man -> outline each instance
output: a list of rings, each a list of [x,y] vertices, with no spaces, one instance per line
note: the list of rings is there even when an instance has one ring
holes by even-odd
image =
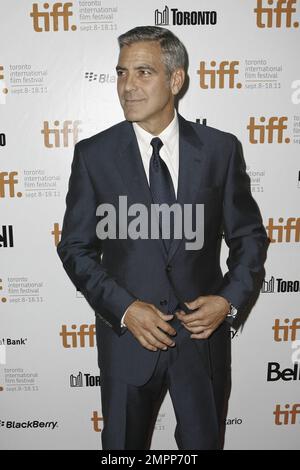
[[[99,367],[101,372],[101,395],[103,419],[102,449],[149,449],[156,414],[168,389],[177,419],[175,438],[179,449],[219,449],[230,370],[230,321],[234,315],[241,316],[260,287],[268,241],[259,210],[251,194],[244,163],[235,135],[187,121],[175,111],[174,102],[184,83],[187,65],[187,56],[184,46],[169,30],[157,27],[137,27],[119,37],[120,52],[117,68],[119,98],[126,120],[76,145],[69,184],[61,240],[57,249],[67,274],[95,311]],[[139,202],[152,214],[150,205],[176,204],[183,208],[187,205],[204,207],[204,223],[196,228],[203,231],[203,247],[187,250],[187,237],[177,238],[171,220],[169,236],[165,236],[162,217],[157,218],[160,237],[101,236],[98,223],[110,203],[116,210],[116,233],[124,232],[127,220],[119,205],[121,195],[126,197],[128,208]],[[230,250],[227,262],[229,270],[224,277],[220,268],[220,249],[223,231]],[[187,222],[198,223],[195,210]]]

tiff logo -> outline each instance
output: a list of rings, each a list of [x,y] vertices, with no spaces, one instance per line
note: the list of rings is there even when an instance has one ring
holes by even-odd
[[[296,404],[290,405],[291,404],[286,404],[283,410],[281,405],[277,404],[273,413],[275,417],[275,424],[278,425],[293,425],[297,424],[297,417],[300,413],[300,404]]]
[[[54,242],[55,246],[57,246],[59,242],[60,238],[61,232],[60,228],[59,223],[54,223],[54,227],[52,231],[51,232],[51,236],[52,234],[54,238]]]
[[[103,420],[103,417],[99,416],[98,412],[97,411],[93,411],[93,414],[91,420],[93,424],[93,430],[96,432],[101,432],[102,430],[100,426],[100,424]]]
[[[283,27],[290,28],[294,27],[295,28],[299,28],[299,22],[297,21],[292,22],[293,16],[296,11],[296,6],[297,0],[278,0],[274,2],[273,0],[269,0],[266,2],[262,0],[257,0],[257,5],[254,11],[256,13],[257,25],[260,28],[270,28],[274,27],[279,28]],[[270,6],[262,6],[267,3]],[[274,18],[275,20],[275,25],[274,24]]]
[[[240,61],[223,61],[217,66],[217,61],[210,61],[210,67],[212,68],[207,67],[205,61],[201,61],[200,64],[199,70],[196,71],[199,76],[199,84],[200,88],[205,89],[216,89],[214,88],[225,89],[225,78],[229,89],[242,87],[242,83],[235,83],[235,77],[239,72],[238,66]]]
[[[9,197],[14,198],[15,196],[20,197],[22,197],[22,193],[20,192],[15,193],[15,186],[18,182],[18,180],[14,178],[18,175],[18,172],[14,171],[10,172],[0,172],[0,198],[4,198],[6,195],[6,187],[8,187],[9,195]]]
[[[13,233],[13,226],[11,225],[5,226],[7,225],[2,225],[2,233],[0,233],[0,247],[12,247],[14,246]]]
[[[296,218],[292,217],[288,218],[284,226],[284,218],[280,217],[278,220],[278,225],[274,224],[273,218],[269,218],[268,224],[266,228],[271,243],[291,243],[291,234],[294,233],[294,242],[300,242],[300,218]],[[275,238],[274,231],[277,237]],[[284,234],[285,236],[284,241],[283,238]]]
[[[275,319],[274,327],[273,325],[272,329],[274,332],[274,341],[279,342],[284,341],[282,342],[295,341],[297,338],[297,333],[300,328],[300,318],[295,318],[291,320],[286,318],[283,321],[279,319]]]
[[[266,118],[262,116],[258,119],[260,123],[257,123],[255,117],[250,117],[249,123],[247,129],[249,132],[249,142],[252,144],[265,143],[267,138],[267,143],[283,143],[284,132],[287,128],[288,117],[284,116],[279,117],[277,116],[271,116],[266,123]],[[284,139],[284,143],[289,143],[291,138],[287,137]]]
[[[76,348],[95,347],[95,337],[96,331],[95,324],[88,325],[84,324],[79,326],[79,331],[77,325],[71,325],[71,331],[68,330],[66,325],[62,325],[61,331],[59,334],[62,339],[62,344],[64,348]]]
[[[63,31],[76,30],[78,26],[74,25],[70,26],[69,19],[74,14],[71,10],[73,3],[69,2],[63,3],[58,2],[50,5],[47,2],[42,5],[35,2],[32,6],[32,11],[30,14],[33,20],[33,27],[34,31],[38,32],[42,32],[44,31],[49,32],[50,30],[55,32],[58,31],[61,26],[60,23],[62,23]],[[44,8],[44,11],[41,9]]]
[[[56,120],[54,123],[54,127],[52,128],[49,127],[49,121],[43,121],[43,128],[40,133],[44,136],[44,143],[45,147],[50,148],[58,148],[62,146],[65,147],[69,147],[70,143],[69,138],[70,133],[73,136],[72,141],[72,145],[76,144],[78,140],[78,134],[82,130],[78,127],[81,122],[77,120],[73,121],[69,120],[64,121],[61,127],[60,121]],[[62,139],[60,138],[62,134]]]

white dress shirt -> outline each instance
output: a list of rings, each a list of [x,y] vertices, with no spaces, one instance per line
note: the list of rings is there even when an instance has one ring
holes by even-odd
[[[157,136],[155,136],[145,130],[135,122],[133,123],[133,127],[137,140],[144,168],[149,185],[149,169],[150,161],[153,151],[153,149],[150,143],[154,137],[159,137],[164,144],[160,150],[160,155],[166,164],[171,176],[176,196],[177,198],[179,164],[179,129],[177,112],[175,108],[174,117],[168,126]],[[125,327],[126,326],[123,321],[125,315],[129,307],[128,306],[121,320],[121,326]]]

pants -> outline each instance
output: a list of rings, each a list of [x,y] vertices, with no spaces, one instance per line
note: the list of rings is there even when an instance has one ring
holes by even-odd
[[[148,382],[139,387],[129,384],[112,377],[102,377],[101,392],[103,422],[104,426],[101,434],[102,446],[103,450],[146,450],[150,449],[152,435],[159,410],[165,395],[169,391],[175,414],[177,423],[174,435],[179,450],[204,450],[220,448],[220,434],[212,382],[201,362],[201,358],[194,342],[202,340],[190,339],[190,332],[185,329],[175,315],[171,323],[178,333],[174,338],[176,346],[165,351],[158,351],[159,357],[155,370]]]

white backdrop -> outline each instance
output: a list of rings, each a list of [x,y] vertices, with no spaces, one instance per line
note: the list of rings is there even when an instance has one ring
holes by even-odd
[[[82,0],[62,3],[3,0],[1,4],[0,51],[0,306],[0,432],[2,449],[99,449],[102,424],[99,374],[94,336],[94,312],[69,280],[56,253],[65,206],[65,199],[72,160],[74,143],[124,119],[117,97],[115,67],[118,55],[117,36],[137,25],[151,25],[163,21],[185,44],[189,53],[189,90],[179,104],[179,112],[185,117],[235,134],[242,143],[254,196],[259,205],[272,243],[269,248],[264,288],[243,330],[232,336],[233,356],[233,385],[228,416],[225,449],[300,449],[299,429],[300,425],[299,365],[300,353],[299,256],[300,226],[299,201],[300,181],[299,150],[300,138],[299,1],[233,0],[197,0],[143,2],[135,0]],[[160,411],[152,441],[152,449],[177,449],[174,437],[175,417],[168,394]],[[224,246],[222,261],[224,270],[227,250]]]

